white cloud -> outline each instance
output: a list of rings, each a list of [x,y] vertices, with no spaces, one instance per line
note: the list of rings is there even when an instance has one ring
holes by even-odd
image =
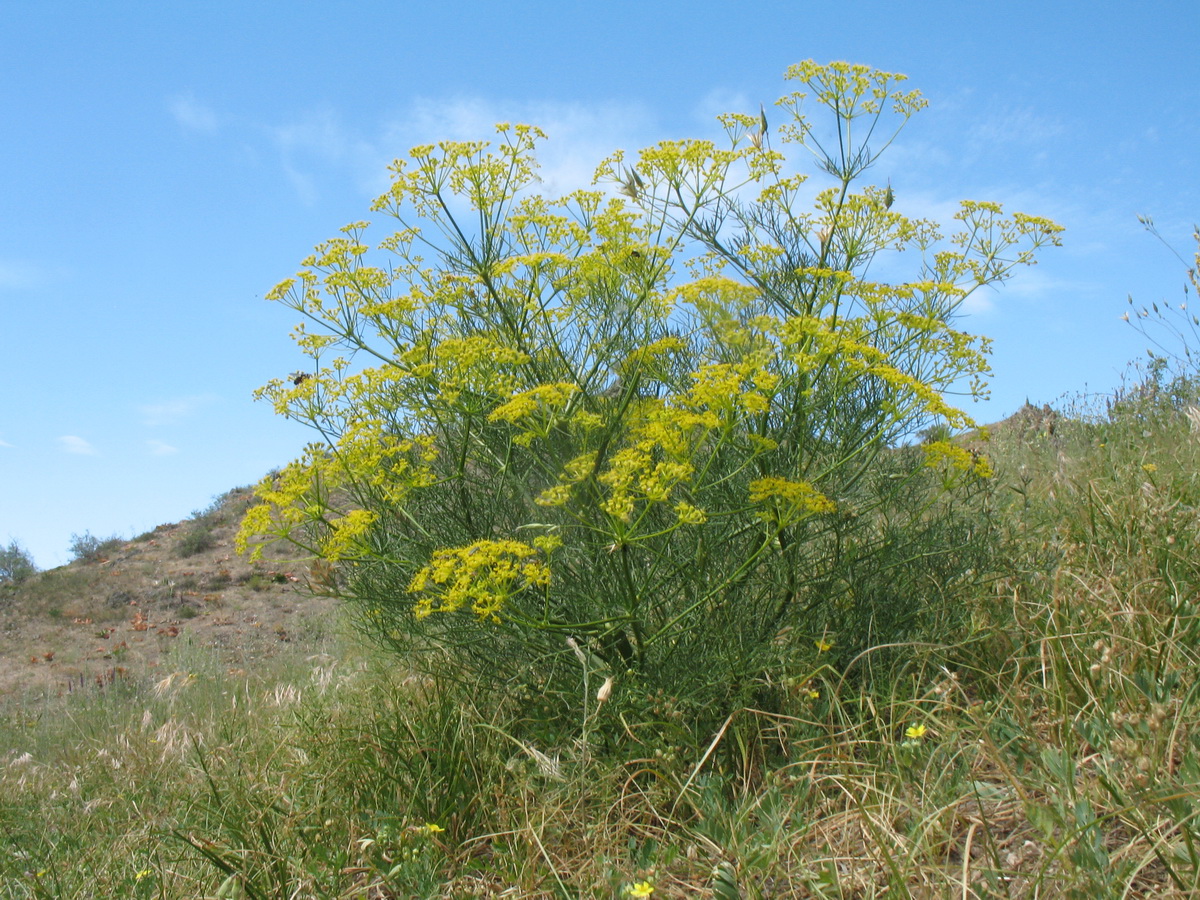
[[[160,456],[170,455],[178,452],[178,448],[159,440],[154,439],[146,441],[146,443],[151,455]]]
[[[150,426],[157,426],[176,422],[190,415],[200,408],[212,402],[215,398],[211,395],[205,394],[176,398],[158,403],[140,405],[139,410],[143,418],[143,424]]]
[[[179,125],[186,130],[206,134],[215,133],[219,127],[218,117],[212,109],[196,100],[191,94],[177,96],[170,101],[169,110]]]
[[[78,436],[72,435],[60,436],[57,440],[64,451],[72,454],[83,455],[96,455],[97,451],[88,441]]]
[[[868,179],[880,182],[890,174],[898,191],[920,187],[934,193],[1009,203],[1009,197],[981,190],[995,186],[996,179],[1007,179],[1008,193],[1027,189],[1032,183],[1052,177],[1061,153],[1074,137],[1071,116],[1036,105],[1015,103],[1004,95],[979,95],[968,88],[933,99],[930,109],[907,123],[893,144],[884,152],[877,171],[868,174]],[[1048,214],[1041,207],[1026,212]]]
[[[14,446],[0,438],[0,448],[11,448]]]

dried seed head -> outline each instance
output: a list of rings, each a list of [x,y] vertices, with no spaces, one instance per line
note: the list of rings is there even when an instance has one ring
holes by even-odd
[[[596,699],[598,704],[602,705],[610,698],[614,680],[610,675],[604,682],[597,692]]]

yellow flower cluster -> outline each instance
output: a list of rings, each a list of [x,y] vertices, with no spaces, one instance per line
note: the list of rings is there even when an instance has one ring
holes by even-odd
[[[464,390],[492,396],[512,393],[516,386],[511,369],[528,361],[528,356],[487,335],[475,335],[465,338],[446,338],[433,349],[443,402],[455,404]]]
[[[535,501],[539,505],[551,507],[564,505],[570,501],[572,494],[572,486],[584,480],[592,474],[596,466],[596,452],[589,452],[575,457],[565,465],[560,476],[560,483],[543,491]]]
[[[323,510],[315,508],[308,500],[315,472],[329,467],[331,460],[328,448],[322,445],[314,444],[307,446],[301,459],[294,461],[277,474],[264,479],[256,486],[255,493],[262,502],[250,508],[241,523],[235,539],[235,549],[240,553],[245,553],[253,542],[266,536],[282,537],[310,519],[320,517]],[[261,559],[262,543],[254,547],[252,559]]]
[[[783,525],[792,524],[812,514],[827,514],[836,511],[836,503],[804,481],[792,481],[775,476],[752,480],[749,485],[751,503],[766,505],[769,501],[775,515],[764,513],[764,518]]]
[[[252,541],[268,534],[272,531],[273,523],[272,512],[273,508],[270,503],[261,503],[251,507],[243,517],[235,538],[235,549],[237,553],[242,554],[246,553]],[[256,545],[251,558],[258,559],[262,557],[262,544]]]
[[[688,478],[694,472],[690,463],[670,460],[655,461],[653,453],[654,441],[645,441],[637,446],[624,449],[614,454],[608,468],[599,477],[600,482],[610,488],[610,497],[601,504],[601,508],[610,515],[625,522],[630,521],[635,507],[635,499],[644,499],[649,502],[661,502],[666,500],[674,486]]]
[[[504,421],[513,424],[527,422],[527,428],[514,439],[519,445],[528,446],[536,436],[545,438],[579,389],[577,385],[564,382],[559,382],[540,386],[516,394],[492,411],[488,416],[489,422]]]
[[[923,445],[926,466],[934,468],[946,462],[953,470],[969,473],[984,479],[991,478],[994,473],[988,459],[982,454],[951,443],[947,441],[935,441]]]
[[[675,507],[679,523],[687,525],[703,525],[707,520],[707,515],[705,511],[685,502],[680,501]]]
[[[332,498],[348,485],[372,490],[380,501],[399,505],[412,490],[430,485],[435,478],[430,467],[438,452],[429,437],[398,441],[378,421],[356,420],[344,425],[342,436],[335,447],[319,444],[310,445],[300,459],[256,485],[255,494],[262,502],[252,507],[244,517],[234,541],[238,553],[244,553],[255,543],[252,559],[261,558],[262,540],[286,539],[300,526],[316,525],[321,536],[316,545],[322,556],[332,560],[358,556],[361,549],[360,540],[377,518],[365,509],[354,509],[339,515]]]
[[[760,293],[757,289],[730,278],[718,275],[708,275],[674,287],[670,295],[673,300],[685,302],[689,306],[708,312],[748,309],[761,299]]]
[[[704,365],[691,375],[694,385],[685,403],[694,410],[704,410],[715,414],[724,423],[733,424],[742,412],[753,414],[769,411],[771,398],[779,382],[779,377],[765,368],[760,355],[756,354],[735,364],[723,363]]]
[[[537,141],[546,135],[536,127],[503,123],[495,127],[501,142],[494,153],[489,153],[490,143],[485,141],[443,142],[415,147],[409,153],[410,160],[396,160],[390,168],[393,174],[391,189],[374,202],[373,210],[390,212],[400,218],[404,207],[409,204],[423,217],[436,218],[445,193],[452,192],[466,199],[474,210],[490,210],[536,180],[536,163],[532,151]]]
[[[906,75],[875,70],[867,66],[840,61],[822,65],[811,60],[790,66],[785,75],[787,79],[803,82],[815,93],[817,101],[838,111],[843,118],[850,120],[863,116],[877,117],[882,110],[883,101],[891,99],[893,111],[907,118],[927,104],[918,91],[900,92],[893,88],[907,79]],[[804,92],[796,92],[780,101],[780,105],[798,110],[805,96]]]
[[[362,509],[355,509],[332,522],[332,533],[322,546],[322,557],[330,561],[334,561],[361,555],[362,551],[355,546],[358,541],[378,518],[376,514]]]
[[[892,363],[887,351],[876,345],[881,338],[871,330],[876,325],[867,319],[820,319],[809,316],[793,316],[782,324],[782,338],[790,359],[803,371],[814,371],[825,361],[836,360],[840,376],[849,383],[868,377],[890,388],[893,396],[882,405],[894,420],[900,421],[918,412],[942,418],[951,428],[973,427],[974,422],[966,413],[950,406],[938,390]],[[970,372],[978,372],[975,350],[963,350],[956,359]]]
[[[537,558],[538,549],[522,542],[507,540],[481,540],[466,546],[436,551],[430,563],[415,574],[408,587],[408,592],[419,596],[413,611],[418,618],[424,618],[435,612],[453,612],[467,606],[482,619],[500,622],[500,610],[510,598],[524,589],[549,586],[551,574],[549,568]]]
[[[566,504],[570,501],[572,494],[571,485],[564,483],[559,483],[546,489],[535,499],[535,503],[542,506],[551,507],[562,506]]]

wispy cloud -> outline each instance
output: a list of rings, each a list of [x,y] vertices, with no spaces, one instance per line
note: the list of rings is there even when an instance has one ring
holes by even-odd
[[[151,454],[157,456],[161,456],[170,455],[178,452],[178,448],[160,440],[153,439],[145,442]]]
[[[299,120],[272,128],[272,134],[280,149],[286,153],[309,153],[331,160],[344,158],[357,141],[342,123],[339,116],[331,109],[325,108],[309,112]]]
[[[299,169],[292,163],[285,159],[283,163],[284,173],[291,184],[301,202],[307,206],[313,206],[321,196],[314,176]]]
[[[14,446],[0,438],[0,448],[11,448]]]
[[[171,114],[179,125],[186,130],[204,134],[211,134],[217,131],[220,123],[216,114],[211,108],[195,99],[191,94],[176,96],[170,100],[168,108]]]
[[[320,181],[317,172],[328,167],[339,168],[349,167],[354,175],[371,161],[378,162],[378,151],[370,143],[354,135],[333,110],[326,108],[310,111],[303,118],[268,129],[279,154],[284,173],[302,202],[309,206],[320,198]]]
[[[83,455],[96,455],[97,451],[89,442],[81,437],[73,435],[65,435],[59,437],[57,440],[64,451],[72,454]]]
[[[1002,97],[982,97],[970,90],[953,96],[938,98],[936,108],[909,123],[895,143],[889,147],[882,162],[885,174],[895,174],[900,181],[931,186],[954,183],[969,187],[985,173],[994,178],[996,173],[1009,172],[1015,183],[1027,183],[1033,178],[1044,178],[1053,167],[1052,163],[1071,139],[1072,125],[1069,117],[1032,106],[1015,105]]]
[[[1032,145],[1045,145],[1066,132],[1066,127],[1060,118],[1042,113],[1028,107],[1015,107],[1006,105],[996,107],[986,112],[969,128],[968,135],[970,140],[981,146],[1011,145],[1015,144]]]
[[[212,402],[215,398],[211,395],[206,394],[175,398],[157,403],[140,405],[139,410],[144,424],[148,426],[158,426],[176,422],[189,416],[202,407]]]
[[[496,122],[519,122],[539,126],[548,136],[538,149],[539,173],[542,190],[551,195],[559,195],[590,186],[598,163],[617,149],[636,150],[654,139],[655,122],[650,112],[643,106],[612,101],[598,104],[547,102],[493,102],[475,98],[459,98],[448,100],[423,99],[414,103],[408,112],[393,121],[380,142],[382,155],[387,161],[406,154],[411,145],[439,140],[476,140],[493,138]],[[379,189],[386,187],[386,180],[380,179]]]
[[[765,96],[756,100],[750,98],[743,92],[721,88],[711,90],[694,106],[693,113],[698,123],[704,128],[717,127],[716,116],[727,113],[742,113],[754,115],[759,112],[760,104],[768,109],[767,115],[778,117],[778,113],[771,109],[774,98]]]
[[[39,285],[44,279],[44,274],[36,267],[30,264],[18,261],[8,260],[0,260],[0,291],[11,290],[25,290]]]
[[[376,195],[388,188],[387,166],[415,145],[447,140],[492,140],[496,122],[526,123],[540,127],[549,137],[538,148],[540,189],[553,196],[590,186],[596,165],[618,148],[635,149],[652,140],[652,118],[642,106],[612,102],[597,104],[534,102],[496,102],[468,97],[441,99],[420,98],[392,118],[375,134],[363,135],[346,126],[336,112],[328,109],[316,110],[299,119],[269,129],[283,171],[303,203],[313,203],[320,195],[323,180],[347,173],[365,194]]]

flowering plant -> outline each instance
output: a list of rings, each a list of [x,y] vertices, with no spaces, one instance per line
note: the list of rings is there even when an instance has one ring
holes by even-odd
[[[852,188],[883,151],[867,145],[925,105],[900,76],[847,64],[806,62],[787,72],[802,88],[778,101],[789,121],[773,132],[765,114],[722,116],[728,146],[702,140],[662,142],[629,161],[619,152],[599,166],[596,188],[553,199],[536,192],[536,127],[498,124],[496,142],[450,142],[416,148],[392,166],[392,186],[373,206],[398,226],[372,248],[366,221],[348,225],[268,295],[305,318],[294,334],[313,375],[269,384],[258,392],[281,414],[312,425],[321,437],[302,458],[263,484],[241,531],[242,545],[281,536],[338,565],[340,592],[363,602],[367,621],[381,638],[491,681],[578,679],[567,637],[585,667],[621,679],[635,676],[716,710],[741,701],[779,653],[810,654],[814,639],[853,652],[847,622],[879,624],[922,599],[891,596],[904,579],[947,579],[969,564],[911,548],[941,527],[936,496],[987,477],[987,463],[946,442],[913,457],[892,449],[927,427],[964,429],[972,420],[945,398],[951,390],[984,391],[987,342],[953,327],[963,300],[979,286],[1003,281],[1060,231],[1052,222],[976,201],[963,203],[948,241],[933,222],[902,216],[891,186]],[[812,153],[831,185],[807,194],[806,180],[774,143]],[[867,280],[867,268],[894,265],[903,249],[916,258],[913,278],[889,283]],[[810,101],[832,114],[833,143],[803,109]]]

